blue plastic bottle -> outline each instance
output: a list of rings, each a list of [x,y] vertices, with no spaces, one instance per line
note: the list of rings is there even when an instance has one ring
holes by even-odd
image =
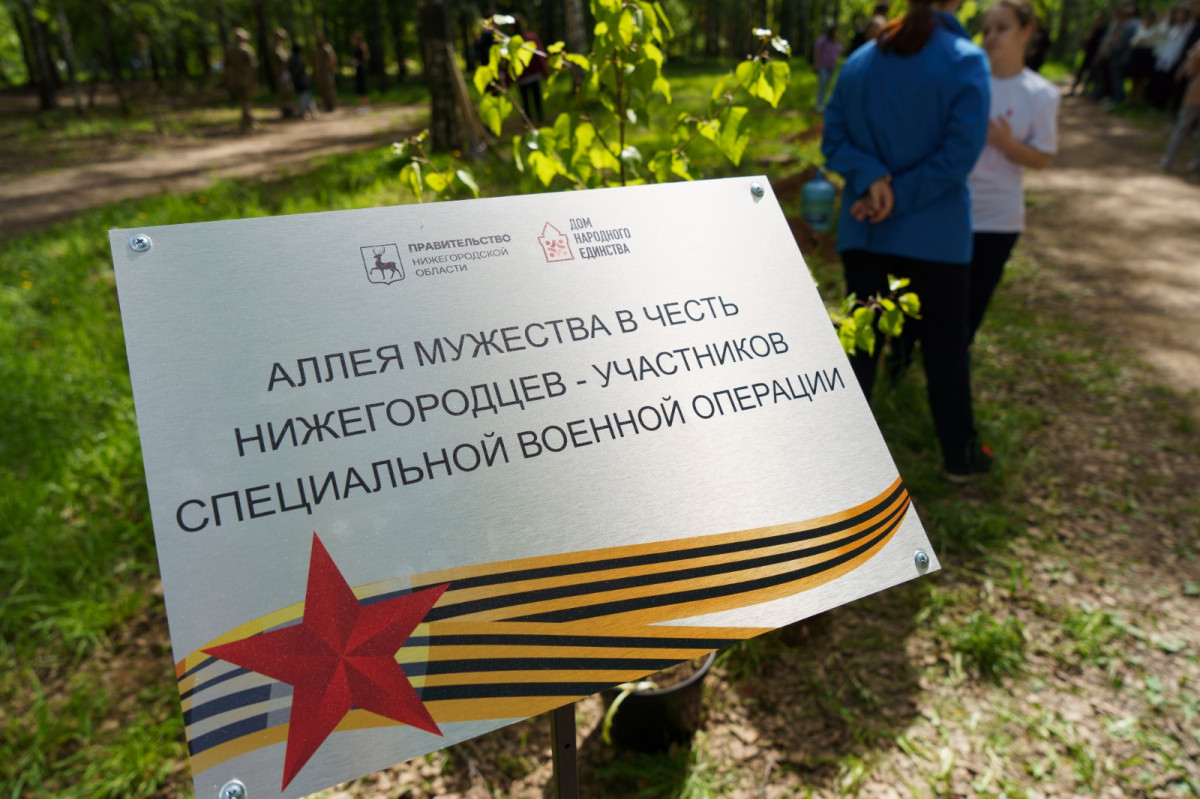
[[[833,208],[836,195],[836,187],[826,179],[823,172],[818,169],[816,176],[802,187],[802,203],[801,210],[802,216],[815,231],[823,233],[829,229],[832,223]]]

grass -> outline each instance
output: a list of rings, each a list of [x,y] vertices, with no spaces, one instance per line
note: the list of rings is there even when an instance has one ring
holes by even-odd
[[[963,493],[942,478],[920,375],[880,392],[874,410],[947,572],[831,612],[797,645],[788,629],[729,650],[716,670],[731,689],[707,697],[714,709],[776,715],[792,726],[821,724],[837,747],[779,767],[780,775],[850,794],[864,787],[892,747],[928,767],[924,776],[896,775],[914,794],[949,794],[959,758],[948,745],[956,709],[932,697],[932,720],[925,723],[895,701],[922,692],[918,685],[977,683],[997,692],[998,713],[966,724],[995,765],[970,783],[980,793],[1018,792],[1064,779],[1083,792],[1114,784],[1135,794],[1152,784],[1200,792],[1188,766],[1187,748],[1164,730],[1200,715],[1195,686],[1165,682],[1153,669],[1161,659],[1184,657],[1177,638],[1097,606],[1034,593],[1030,572],[1039,563],[1059,564],[1055,585],[1100,568],[1054,540],[1031,532],[1105,511],[1144,527],[1149,517],[1177,530],[1179,555],[1195,558],[1200,501],[1164,496],[1150,476],[1095,481],[1084,493],[1056,480],[1049,453],[1029,443],[1046,440],[1048,391],[1073,395],[1101,420],[1091,429],[1098,443],[1123,441],[1109,425],[1125,417],[1156,428],[1163,452],[1199,452],[1195,421],[1169,389],[1142,383],[1124,356],[1070,314],[1069,296],[1048,285],[1050,266],[1018,259],[980,341],[978,414],[1001,465],[983,486]],[[147,797],[182,789],[182,722],[161,623],[163,611],[106,232],[136,222],[155,225],[405,203],[388,152],[370,152],[328,159],[305,174],[265,181],[222,181],[199,193],[152,196],[91,211],[53,228],[0,243],[0,484],[0,793],[10,796]],[[657,757],[603,757],[590,774],[610,795],[693,797],[729,796],[735,784],[759,785],[763,773],[741,773],[707,751],[702,733],[695,747]],[[1129,743],[1127,760],[1108,761],[1068,714],[1024,700],[1044,679],[1046,660],[1073,674],[1129,688],[1137,702],[1106,718],[1107,737]],[[764,138],[736,169],[698,152],[695,159],[711,175],[787,170],[815,159],[815,143],[796,136],[811,125],[812,75],[800,70],[778,113],[763,115]],[[677,106],[703,101],[718,67],[688,66],[672,77]],[[501,157],[475,167],[488,194],[528,191]],[[841,284],[836,265],[806,254],[828,300]],[[508,757],[497,780],[524,778],[535,763]],[[771,681],[786,681],[790,694],[771,697],[754,689]],[[916,735],[922,722],[933,728],[932,739]],[[1036,509],[1026,500],[1044,482]],[[109,670],[141,663],[128,675]]]

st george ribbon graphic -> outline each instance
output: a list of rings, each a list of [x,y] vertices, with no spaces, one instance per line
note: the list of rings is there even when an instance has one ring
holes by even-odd
[[[411,591],[390,580],[352,590],[314,533],[305,602],[243,625],[176,664],[192,756],[201,771],[285,738],[284,789],[334,732],[398,722],[440,736],[445,724],[528,717],[764,632],[769,628],[688,623],[687,619],[793,596],[816,588],[864,566],[891,540],[908,514],[911,498],[898,478],[881,493],[843,511],[801,522],[687,538],[461,567],[410,576]],[[287,717],[275,716],[269,707],[285,697],[245,670],[294,687]],[[429,751],[445,745],[431,735]],[[221,659],[243,669],[219,669]]]
[[[203,650],[208,654],[293,686],[294,691],[281,790],[286,788],[348,712],[356,707],[440,736],[441,732],[394,656],[449,585],[443,584],[369,605],[361,604],[314,532],[302,622]]]

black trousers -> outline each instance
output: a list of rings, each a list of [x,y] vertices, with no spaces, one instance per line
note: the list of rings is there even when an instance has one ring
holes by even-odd
[[[519,84],[520,94],[523,107],[527,117],[536,124],[541,124],[543,117],[542,84],[541,79],[529,83]]]
[[[888,293],[888,275],[910,278],[909,289],[919,296],[921,303],[921,319],[906,319],[906,330],[922,342],[923,358],[927,379],[929,404],[945,465],[948,469],[963,468],[969,447],[975,446],[976,435],[973,412],[968,354],[970,269],[968,265],[924,261],[856,250],[842,252],[846,289],[861,298]],[[874,355],[860,353],[849,359],[865,396],[870,401],[882,346],[877,346]]]
[[[970,267],[969,306],[969,330],[968,343],[972,343],[981,324],[991,298],[1002,277],[1003,270],[1019,237],[1019,233],[976,232],[973,237],[973,254]]]

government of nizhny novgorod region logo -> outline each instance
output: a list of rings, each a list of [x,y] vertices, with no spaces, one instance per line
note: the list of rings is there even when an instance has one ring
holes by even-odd
[[[360,247],[363,263],[367,273],[368,280],[373,283],[390,284],[404,279],[405,275],[397,244],[385,244]]]

